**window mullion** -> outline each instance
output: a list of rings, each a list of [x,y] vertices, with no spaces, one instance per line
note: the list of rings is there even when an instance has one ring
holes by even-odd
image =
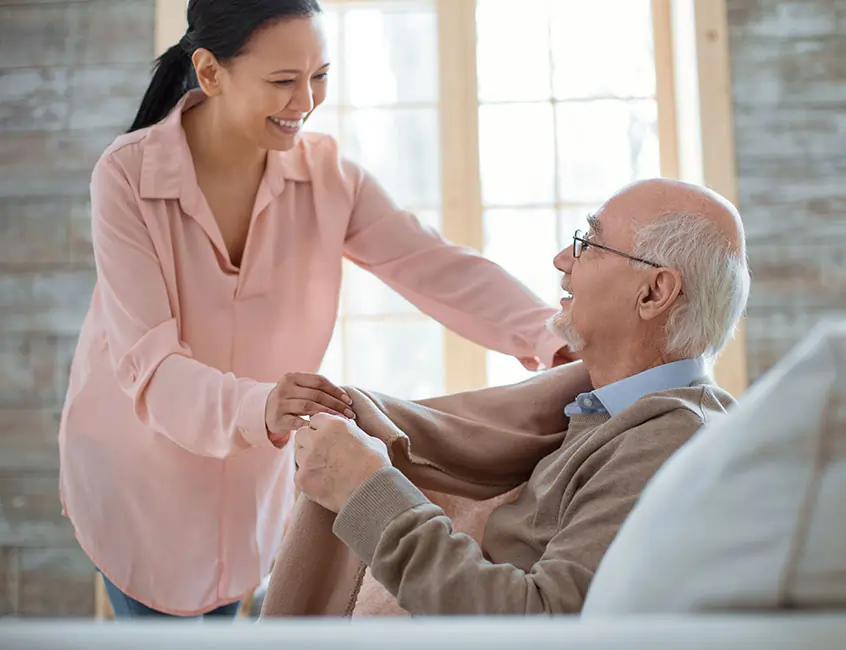
[[[441,145],[442,219],[444,236],[456,243],[482,251],[484,244],[479,156],[477,72],[476,63],[476,0],[437,0],[439,68],[439,114]],[[444,335],[445,375],[444,381],[447,392],[456,392],[486,386],[486,350],[449,331]]]
[[[661,175],[668,178],[679,178],[679,157],[676,103],[675,70],[673,52],[672,17],[671,10],[672,0],[651,0],[653,35],[653,43],[656,79],[656,100],[658,121],[657,125],[659,142]]]

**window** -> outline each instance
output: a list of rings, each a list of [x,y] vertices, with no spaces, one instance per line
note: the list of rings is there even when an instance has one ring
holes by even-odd
[[[660,175],[651,0],[521,0],[519,12],[510,0],[477,0],[477,54],[481,180],[483,203],[484,254],[505,267],[550,304],[556,304],[560,296],[560,275],[551,264],[555,253],[567,246],[575,228],[585,228],[585,217],[613,192],[632,180]],[[487,351],[487,382],[499,385],[524,378],[529,375],[515,359]]]
[[[324,0],[336,65],[330,101],[314,116],[310,127],[338,135],[347,155],[371,156],[372,170],[397,198],[456,243],[474,247],[496,258],[547,300],[552,295],[543,256],[556,245],[596,202],[595,191],[613,179],[655,173],[657,144],[662,175],[703,184],[737,201],[726,0],[520,0]],[[343,303],[372,311],[358,315],[345,309],[324,369],[337,380],[386,389],[406,397],[444,390],[452,392],[520,378],[525,374],[516,361],[486,351],[429,322],[401,300],[350,266]],[[548,125],[551,110],[553,128],[529,161],[539,171],[525,174],[522,181],[541,192],[529,202],[515,175],[508,188],[497,188],[494,180],[503,163],[487,156],[491,148],[498,154],[499,123],[515,143],[524,128],[527,142],[534,132],[530,122],[515,125],[508,120],[544,115]],[[748,386],[744,323],[715,366],[718,383],[738,398]],[[159,54],[181,37],[186,27],[182,3],[157,1],[155,51]],[[387,134],[399,132],[413,143],[434,129],[417,124],[413,136],[405,131],[415,109],[425,109],[436,122],[439,140],[425,140],[417,151],[394,147]],[[369,320],[380,325],[372,330],[396,336],[390,354],[367,361],[369,341],[349,334]],[[431,206],[416,200],[435,188],[441,193]],[[479,156],[485,155],[485,203]],[[414,166],[407,158],[420,155],[426,162]],[[552,172],[540,164],[553,156]],[[507,238],[508,227],[524,240]],[[628,155],[621,131],[628,131]],[[413,366],[421,356],[427,364]]]
[[[335,135],[343,152],[374,174],[399,204],[459,243],[473,246],[505,267],[552,306],[558,302],[560,277],[551,260],[605,197],[628,181],[661,174],[651,0],[404,0],[324,0],[333,65],[330,96],[309,122],[310,129]],[[346,263],[341,315],[322,371],[335,380],[410,397],[520,380],[529,374],[515,359],[493,352],[484,352],[433,322],[365,271]]]
[[[324,2],[325,18],[331,49],[330,96],[308,122],[308,129],[335,135],[343,152],[376,176],[397,203],[417,215],[422,222],[439,229],[441,225],[441,159],[439,123],[438,37],[436,3],[430,0],[387,1],[381,2]],[[322,371],[336,382],[351,383],[407,397],[431,396],[445,391],[444,344],[443,328],[372,276],[349,262],[345,262],[343,292],[338,323]]]

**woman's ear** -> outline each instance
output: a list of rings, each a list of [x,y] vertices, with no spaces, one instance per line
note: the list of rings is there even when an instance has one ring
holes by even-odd
[[[209,50],[202,48],[197,48],[192,55],[192,61],[199,86],[206,96],[211,97],[220,94],[221,89],[220,85],[221,67],[215,56]]]

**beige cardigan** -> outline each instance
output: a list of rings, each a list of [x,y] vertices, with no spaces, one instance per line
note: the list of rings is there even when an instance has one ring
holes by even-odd
[[[263,609],[263,616],[359,614],[357,599],[365,572],[361,557],[373,565],[373,574],[416,613],[578,612],[596,566],[650,477],[713,414],[722,413],[733,400],[707,381],[645,397],[615,417],[575,415],[569,431],[562,407],[590,386],[580,363],[540,375],[519,385],[472,392],[413,403],[350,389],[362,429],[387,442],[395,468],[375,474],[355,493],[338,517],[301,498],[278,558]],[[431,505],[433,491],[479,500],[502,495],[528,481],[513,505],[495,510],[496,524],[482,546],[492,553],[493,566],[479,554],[479,547],[450,533],[456,522],[444,519],[439,508]],[[482,519],[488,516],[496,501],[478,505]],[[467,574],[450,591],[438,587],[458,578],[459,572]],[[425,497],[415,486],[430,491]],[[413,548],[414,560],[405,564]]]
[[[361,429],[387,443],[393,464],[423,489],[481,500],[495,497],[525,483],[539,461],[561,445],[568,425],[563,406],[591,388],[589,378],[580,361],[539,374],[519,384],[485,389],[412,402],[347,387]],[[366,568],[363,562],[331,532],[336,515],[302,496],[298,499],[279,552],[262,609],[262,617],[325,615],[346,617],[353,613]],[[415,441],[413,451],[409,436]]]

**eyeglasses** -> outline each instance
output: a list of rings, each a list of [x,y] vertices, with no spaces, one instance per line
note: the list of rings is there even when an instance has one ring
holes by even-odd
[[[594,242],[588,238],[588,234],[584,233],[580,230],[576,230],[573,239],[573,252],[574,258],[579,258],[583,251],[591,247],[597,248],[637,262],[643,263],[656,268],[663,268],[662,265],[640,258],[628,254]]]

